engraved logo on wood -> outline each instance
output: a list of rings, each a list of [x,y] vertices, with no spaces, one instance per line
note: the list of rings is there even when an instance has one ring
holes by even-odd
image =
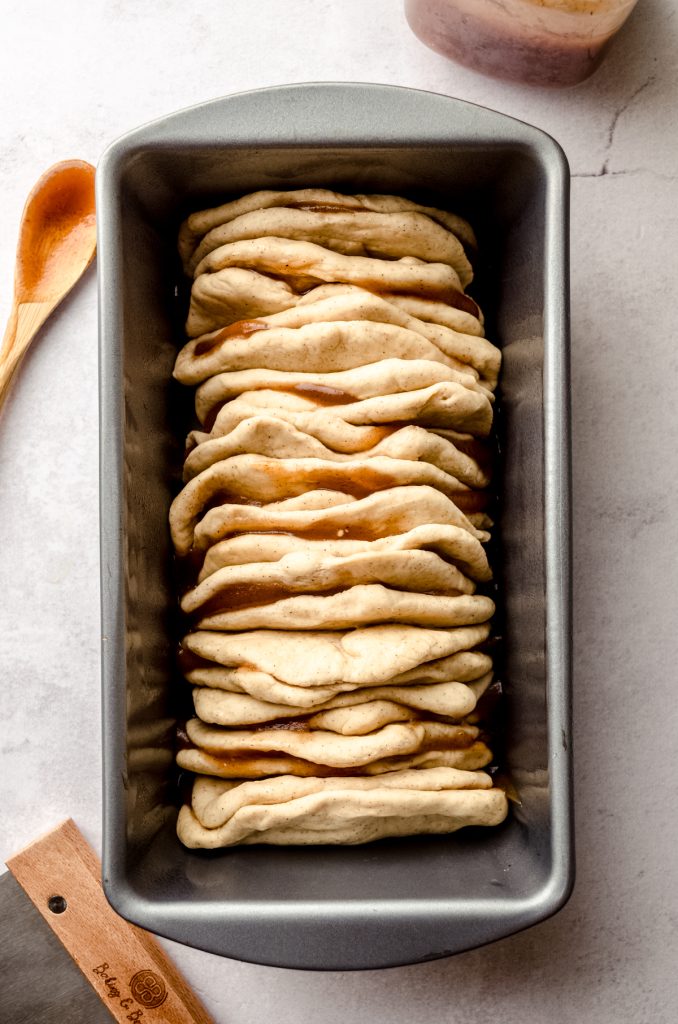
[[[143,970],[136,973],[130,980],[129,984],[132,995],[137,1002],[146,1009],[153,1009],[159,1007],[165,1000],[167,996],[167,989],[162,979],[150,970]]]

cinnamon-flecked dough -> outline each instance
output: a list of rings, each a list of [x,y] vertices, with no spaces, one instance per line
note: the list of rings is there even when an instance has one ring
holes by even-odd
[[[445,381],[411,390],[406,390],[335,405],[329,410],[323,407],[322,401],[304,397],[295,403],[296,395],[286,395],[282,389],[268,388],[243,393],[243,397],[255,402],[262,407],[284,405],[307,412],[307,420],[296,417],[296,422],[309,422],[312,430],[313,421],[327,412],[333,420],[343,420],[354,426],[387,426],[407,422],[419,424],[432,428],[452,428],[484,439],[490,433],[493,416],[492,406],[487,395],[480,391],[475,391],[455,381]],[[228,382],[224,386],[227,393],[221,397],[222,380],[203,393],[198,400],[203,424],[213,410],[218,409],[222,401],[229,403]],[[377,430],[372,435],[376,441],[385,435]]]
[[[201,385],[196,392],[196,412],[202,423],[214,407],[241,394],[261,390],[295,394],[316,406],[330,404],[342,414],[348,406],[367,400],[414,393],[441,383],[454,385],[469,392],[467,399],[469,412],[480,407],[473,400],[484,399],[491,419],[491,393],[470,374],[431,360],[423,360],[390,358],[346,370],[329,373],[254,369],[219,373]]]
[[[391,722],[366,734],[344,734],[321,728],[307,727],[305,720],[289,720],[270,726],[264,725],[233,729],[209,726],[194,717],[186,724],[186,737],[176,758],[180,767],[199,773],[225,778],[258,778],[281,774],[326,777],[330,775],[376,775],[412,765],[411,758],[426,754],[425,766],[479,767],[487,763],[487,752],[475,726],[428,719]]]
[[[460,652],[469,652],[487,639],[490,629],[484,624],[448,629],[436,629],[405,625],[387,624],[333,632],[256,630],[233,634],[208,631],[198,631],[187,634],[182,641],[183,646],[197,656],[225,667],[238,668],[244,666],[269,674],[279,680],[297,687],[319,687],[346,684],[346,689],[388,682],[401,675]]]
[[[495,387],[500,364],[500,351],[480,335],[481,327],[460,319],[458,310],[450,323],[441,311],[450,308],[441,303],[426,303],[421,299],[416,307],[422,315],[438,316],[439,322],[429,322],[408,312],[406,296],[379,296],[357,287],[347,286],[347,290],[319,296],[320,288],[314,289],[293,306],[279,312],[233,323],[188,342],[178,355],[174,372],[176,378],[185,384],[196,384],[225,369],[235,370],[260,367],[285,370],[302,367],[309,371],[328,372],[364,365],[389,357],[432,359],[476,375],[490,387]]]
[[[343,695],[349,695],[351,703],[369,700],[390,688],[398,692],[405,687],[412,688],[412,700],[418,700],[421,687],[454,684],[454,689],[445,691],[447,700],[451,693],[464,702],[468,699],[465,691],[456,689],[457,684],[465,684],[477,699],[484,691],[492,677],[492,659],[487,655],[477,650],[465,650],[433,661],[372,684],[340,680],[312,686],[300,686],[281,680],[271,673],[248,665],[226,666],[206,658],[202,662],[183,667],[185,678],[197,687],[244,695],[257,703],[246,705],[257,712],[256,720],[264,722],[327,706]],[[199,641],[210,633],[189,634],[184,640],[187,650],[201,650],[204,655],[209,653],[209,646]],[[490,630],[484,625],[479,627],[467,627],[458,631],[466,638],[483,639]],[[270,710],[270,715],[259,716],[264,706]],[[451,717],[458,717],[455,712],[449,711]],[[255,721],[246,717],[242,722]]]
[[[467,825],[497,825],[507,814],[506,795],[482,769],[493,762],[483,717],[496,698],[491,639],[495,589],[485,544],[491,539],[495,503],[487,491],[496,470],[492,435],[501,350],[486,337],[482,310],[466,290],[473,280],[478,248],[472,228],[456,214],[398,196],[345,194],[313,188],[257,191],[187,217],[179,232],[179,253],[191,286],[184,345],[177,355],[174,378],[195,390],[196,416],[186,440],[183,480],[170,510],[170,530],[182,583],[180,607],[188,622],[177,661],[186,684],[192,687],[194,715],[179,732],[177,764],[195,775],[191,802],[180,811],[177,833],[187,846],[210,849],[237,844],[360,843],[391,836],[450,832]]]
[[[340,769],[286,754],[274,753],[270,754],[254,752],[216,755],[192,746],[182,747],[177,755],[177,764],[183,769],[199,775],[230,779],[258,779],[288,774],[300,777],[370,777],[383,775],[406,768],[449,767],[472,771],[486,767],[492,760],[492,753],[483,741],[477,740],[468,745],[456,748],[432,749],[410,754],[389,756],[350,768]]]
[[[428,430],[417,426],[406,426],[389,433],[366,451],[354,453],[337,452],[312,435],[274,415],[258,414],[240,421],[228,434],[213,437],[195,432],[189,443],[196,441],[195,446],[190,448],[184,464],[184,478],[186,482],[214,464],[236,455],[253,454],[278,459],[302,459],[311,458],[340,463],[355,463],[363,459],[382,457],[408,462],[428,463],[475,490],[484,488],[490,481],[489,454],[480,442],[475,442],[468,436],[467,440],[472,442],[467,452],[456,445],[453,439],[443,438]]]
[[[455,749],[469,746],[479,737],[477,728],[461,724],[443,722],[432,719],[391,723],[366,734],[343,734],[323,729],[306,728],[304,723],[286,721],[267,728],[265,725],[239,729],[228,729],[208,725],[195,718],[188,721],[186,729],[189,739],[196,747],[214,756],[245,756],[251,754],[284,754],[317,764],[339,769],[352,769],[386,757],[416,753],[426,749]]]
[[[409,211],[379,212],[348,210],[305,210],[288,207],[274,207],[243,214],[213,229],[204,236],[191,257],[187,269],[189,273],[195,273],[205,258],[229,243],[270,238],[278,238],[318,244],[327,250],[349,256],[377,257],[389,260],[412,256],[430,263],[444,263],[455,269],[462,286],[468,286],[473,275],[470,263],[460,242],[454,234],[422,213]]]
[[[329,728],[333,731],[354,730],[370,731],[390,721],[414,719],[424,712],[454,719],[462,718],[475,710],[477,700],[491,682],[493,673],[489,672],[475,681],[467,684],[451,681],[416,686],[386,684],[380,687],[366,687],[357,692],[341,693],[313,707],[313,713],[308,721],[312,728]],[[203,722],[234,727],[246,724],[259,724],[286,718],[297,717],[302,709],[296,704],[281,704],[210,686],[201,686],[194,689],[193,696],[196,713]],[[266,690],[267,696],[271,695],[272,688]]]
[[[433,552],[414,549],[397,551],[369,551],[343,556],[323,555],[305,550],[290,552],[277,561],[256,562],[220,568],[184,594],[181,600],[182,610],[188,614],[204,613],[206,607],[238,608],[297,593],[316,593],[368,583],[380,583],[395,589],[446,594],[473,594],[476,585],[456,567]]]
[[[438,555],[445,563],[454,565],[473,580],[486,581],[492,578],[484,547],[467,531],[456,526],[423,525],[401,534],[397,534],[373,541],[341,539],[333,540],[314,540],[283,533],[259,533],[238,535],[216,544],[209,549],[198,577],[199,583],[218,570],[230,566],[246,566],[252,563],[276,562],[290,554],[302,553],[311,558],[347,558],[351,556],[393,554],[404,551],[430,551]]]
[[[403,770],[372,778],[323,778],[301,779],[287,776],[254,782],[231,783],[199,778],[194,784],[191,806],[182,808],[178,823],[179,836],[187,846],[211,849],[238,843],[307,844],[312,843],[357,844],[391,836],[404,836],[421,832],[446,833],[468,825],[496,825],[506,817],[508,800],[502,790],[492,787],[492,779],[484,772],[467,772],[452,768],[431,768],[417,771]]]
[[[178,243],[179,253],[187,269],[200,240],[211,231],[248,213],[273,209],[299,209],[309,211],[345,210],[388,213],[397,212],[417,212],[425,215],[433,221],[440,224],[457,237],[466,249],[474,252],[477,244],[473,230],[468,222],[453,213],[428,206],[421,205],[404,198],[387,195],[347,195],[326,189],[302,189],[286,191],[261,190],[213,208],[191,214],[181,225]]]
[[[449,474],[426,462],[403,460],[382,456],[340,464],[318,459],[273,459],[257,455],[238,455],[214,464],[187,483],[170,508],[170,526],[174,543],[179,551],[191,545],[197,522],[220,494],[224,504],[246,500],[262,506],[313,491],[331,489],[359,498],[397,486],[422,485],[437,489],[452,501],[460,511],[469,512],[482,510],[484,496],[466,486]]]
[[[202,615],[198,614],[199,629],[229,631],[267,629],[307,630],[335,630],[376,623],[402,623],[436,627],[452,627],[486,622],[495,611],[494,602],[485,595],[412,593],[373,583],[352,586],[331,594],[320,593],[283,596],[271,602]]]
[[[357,424],[347,421],[359,406],[357,402],[352,410],[335,407],[324,407],[305,397],[280,391],[260,390],[246,393],[228,401],[218,410],[210,431],[194,430],[189,433],[187,446],[191,452],[195,444],[227,435],[245,420],[260,416],[274,417],[295,427],[298,431],[308,434],[336,452],[347,454],[358,453],[369,450],[403,427],[403,422],[374,424],[369,422]],[[487,451],[486,444],[462,429],[452,430],[449,425],[450,416],[448,406],[447,427],[435,426],[426,428],[432,436],[442,436],[457,446],[475,446],[480,453]]]
[[[313,243],[268,237],[229,243],[218,248],[205,257],[196,268],[186,327],[188,337],[196,337],[237,321],[281,311],[290,307],[300,295],[319,285],[338,282],[389,295],[393,293],[414,294],[430,301],[442,301],[478,317],[477,304],[465,294],[458,274],[449,264],[438,262],[429,263],[414,257],[391,260],[338,254]]]
[[[191,540],[191,531],[179,523],[174,533],[174,542],[178,555],[187,555],[192,549],[204,551],[225,537],[244,532],[285,532],[334,539],[361,539],[374,540],[406,531],[418,526],[431,524],[452,525],[465,529],[474,537],[483,541],[488,539],[488,532],[475,527],[453,501],[434,488],[422,485],[393,487],[361,498],[335,491],[309,491],[295,498],[260,506],[237,503],[228,503],[211,508],[197,523]]]

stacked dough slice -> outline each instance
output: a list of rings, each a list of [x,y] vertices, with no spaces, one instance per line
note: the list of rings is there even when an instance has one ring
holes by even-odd
[[[349,196],[311,188],[289,192],[259,192],[189,217],[180,230],[180,254],[192,284],[186,343],[176,361],[176,379],[194,387],[199,428],[189,434],[183,486],[169,513],[173,541],[189,582],[180,603],[190,622],[181,653],[182,672],[193,687],[195,714],[181,736],[178,764],[195,773],[191,803],[179,812],[178,835],[187,846],[212,848],[239,843],[360,843],[387,836],[450,832],[464,825],[497,824],[506,816],[506,798],[483,769],[492,759],[474,709],[492,679],[492,661],[483,647],[489,635],[494,603],[483,591],[492,576],[484,548],[492,524],[487,514],[488,444],[501,354],[484,336],[480,310],[464,289],[471,279],[475,239],[467,223],[451,214],[388,195]]]

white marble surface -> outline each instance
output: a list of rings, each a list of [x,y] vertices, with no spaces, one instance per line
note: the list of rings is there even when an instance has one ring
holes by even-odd
[[[220,1024],[295,1023],[316,1018],[328,1024],[428,1024],[476,1019],[563,1024],[669,1024],[677,1019],[678,833],[673,757],[678,721],[676,702],[678,547],[676,280],[678,273],[678,59],[678,0],[643,0],[600,71],[581,88],[554,92],[498,83],[456,66],[426,49],[406,27],[399,0],[204,0],[195,4],[168,0],[2,0],[0,162],[0,318],[8,313],[17,223],[26,194],[43,169],[59,159],[77,156],[95,162],[108,141],[138,124],[198,101],[253,87],[309,80],[361,80],[421,87],[485,104],[544,128],[562,143],[573,167],[572,259],[575,551],[576,786],[579,865],[576,894],[558,917],[521,935],[451,960],[382,972],[311,974],[240,964],[172,944],[172,953]],[[0,693],[0,860],[69,814],[98,848],[100,826],[96,299],[91,272],[39,339],[0,422],[0,661],[3,678]]]

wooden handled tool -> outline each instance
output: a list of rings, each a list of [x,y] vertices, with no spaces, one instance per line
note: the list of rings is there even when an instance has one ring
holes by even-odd
[[[119,917],[107,902],[100,882],[101,870],[98,859],[72,820],[68,819],[44,837],[34,842],[7,862],[9,870],[73,959],[116,1021],[171,1024],[212,1024],[212,1019],[157,942],[150,934]]]

